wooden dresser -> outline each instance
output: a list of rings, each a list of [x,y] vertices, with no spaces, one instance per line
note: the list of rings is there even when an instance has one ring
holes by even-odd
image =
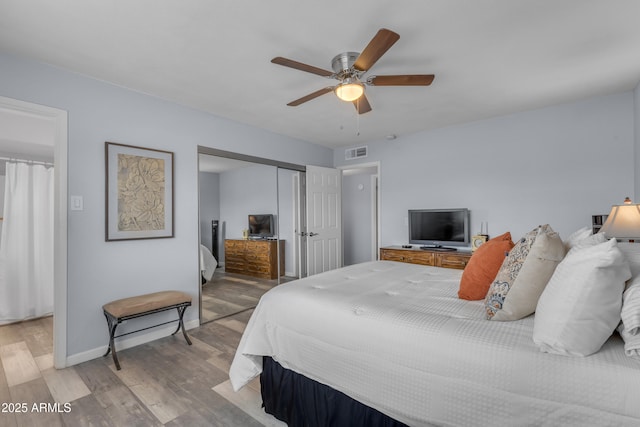
[[[468,252],[460,252],[456,251],[448,252],[414,248],[403,248],[400,246],[392,246],[380,248],[380,259],[432,266],[459,269],[464,269],[469,261],[472,254]]]
[[[225,272],[243,274],[266,279],[276,279],[278,276],[278,262],[277,249],[278,245],[276,240],[255,240],[229,239],[224,242],[225,256]],[[284,276],[284,253],[285,241],[280,239],[280,273]]]

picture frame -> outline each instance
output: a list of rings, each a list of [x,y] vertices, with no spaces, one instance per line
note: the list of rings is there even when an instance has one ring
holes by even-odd
[[[174,180],[173,171],[174,167],[173,152],[110,142],[105,142],[106,182],[105,196],[106,200],[105,237],[106,241],[164,238],[174,237]]]

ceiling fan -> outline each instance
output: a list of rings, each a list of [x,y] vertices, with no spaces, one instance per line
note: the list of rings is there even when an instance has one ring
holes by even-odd
[[[339,81],[338,85],[325,87],[287,104],[289,106],[297,106],[332,91],[342,100],[353,103],[358,113],[363,114],[372,110],[364,91],[365,85],[372,86],[429,86],[435,78],[433,74],[369,76],[363,79],[365,75],[369,70],[393,45],[400,37],[396,32],[382,28],[376,34],[362,52],[344,52],[335,56],[332,61],[332,71],[327,70],[282,57],[276,57],[271,60],[272,63],[319,75],[325,77],[335,79]]]

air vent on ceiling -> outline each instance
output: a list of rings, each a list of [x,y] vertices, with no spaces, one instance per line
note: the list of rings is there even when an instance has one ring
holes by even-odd
[[[345,160],[349,160],[354,159],[367,157],[367,150],[368,152],[367,146],[363,146],[361,147],[353,148],[345,150]]]

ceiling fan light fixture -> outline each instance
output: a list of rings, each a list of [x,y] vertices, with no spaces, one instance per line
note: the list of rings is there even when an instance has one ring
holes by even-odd
[[[351,51],[341,53],[335,56],[331,62],[332,71],[281,57],[276,57],[271,60],[272,63],[329,78],[339,81],[334,86],[326,86],[321,89],[286,104],[295,107],[333,91],[339,99],[353,104],[358,114],[364,114],[373,110],[365,94],[364,85],[379,86],[429,86],[434,79],[434,74],[392,75],[369,76],[363,81],[365,75],[371,68],[400,38],[398,34],[382,27],[360,53]]]
[[[364,85],[356,80],[346,79],[344,82],[339,84],[335,89],[335,93],[337,97],[346,102],[350,102],[354,101],[362,96],[364,92]]]

